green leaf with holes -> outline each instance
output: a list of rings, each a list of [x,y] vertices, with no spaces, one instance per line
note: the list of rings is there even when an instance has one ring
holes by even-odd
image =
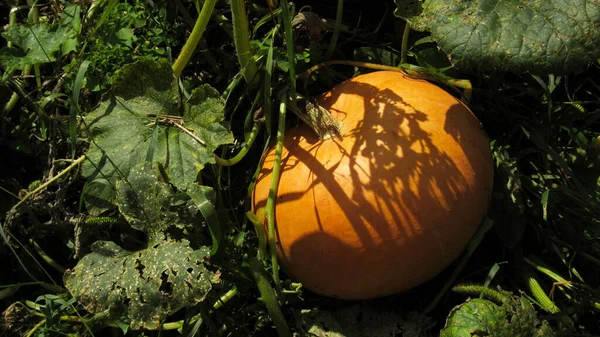
[[[509,295],[502,304],[497,304],[489,300],[481,298],[469,299],[464,303],[452,309],[446,321],[445,327],[440,331],[440,337],[460,337],[483,336],[510,337],[551,337],[555,336],[552,330],[546,321],[539,323],[536,312],[530,301],[522,297],[511,296]]]
[[[463,1],[445,0],[395,0],[397,7],[395,15],[409,21],[413,29],[421,31],[430,31],[433,38],[456,66],[484,70],[502,70],[523,71],[541,74],[548,73],[567,73],[581,68],[600,57],[600,0],[574,0],[570,1],[558,0],[467,0]]]
[[[110,241],[98,241],[92,247],[92,252],[84,257],[73,269],[66,272],[64,278],[66,287],[77,300],[91,313],[100,313],[108,310],[112,317],[126,319],[132,329],[158,329],[163,319],[183,306],[192,306],[204,300],[216,280],[216,276],[205,268],[205,259],[209,253],[208,248],[193,250],[186,241],[175,242],[171,241],[164,241],[142,250],[133,252],[127,251]]]
[[[193,90],[189,99],[180,96],[168,61],[141,60],[122,69],[115,74],[112,94],[103,101],[98,108],[85,118],[86,129],[91,140],[90,148],[87,153],[88,160],[84,163],[82,171],[88,182],[84,199],[89,212],[94,215],[100,214],[115,204],[115,183],[118,178],[126,177],[134,166],[145,161],[152,142],[153,129],[152,124],[158,116],[167,115],[171,117],[160,121],[153,157],[153,163],[160,165],[166,179],[177,187],[184,187],[197,180],[198,174],[206,164],[215,162],[213,152],[218,146],[233,142],[233,137],[224,120],[224,103],[216,90],[207,84]]]
[[[175,221],[168,211],[171,198],[167,184],[159,181],[149,163],[142,163],[132,169],[128,179],[119,180],[116,185],[117,202],[120,212],[134,228],[145,233],[148,239],[146,248],[136,251],[128,251],[111,241],[99,241],[93,244],[91,253],[83,257],[75,267],[65,273],[64,279],[66,287],[77,300],[92,314],[107,313],[113,318],[118,318],[127,322],[132,329],[158,329],[164,318],[183,307],[195,305],[204,300],[214,284],[219,281],[217,275],[207,269],[205,265],[210,250],[204,246],[194,251],[186,240],[176,241],[165,237],[165,229]]]

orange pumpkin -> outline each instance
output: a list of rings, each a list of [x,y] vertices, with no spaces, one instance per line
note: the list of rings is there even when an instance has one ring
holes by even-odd
[[[343,299],[368,299],[399,293],[425,282],[440,272],[459,256],[485,216],[490,200],[493,181],[493,166],[489,143],[480,123],[468,108],[453,96],[429,82],[409,78],[397,72],[380,71],[358,76],[339,85],[319,99],[319,103],[343,124],[340,137],[322,141],[304,124],[286,132],[282,157],[282,171],[276,201],[276,231],[277,253],[283,269],[288,275],[316,293]],[[271,149],[266,158],[253,192],[253,210],[263,218],[270,185],[275,150]]]

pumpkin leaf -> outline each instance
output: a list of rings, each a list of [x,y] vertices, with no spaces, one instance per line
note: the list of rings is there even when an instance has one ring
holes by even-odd
[[[160,222],[161,218],[165,215],[165,210],[169,208],[170,194],[168,186],[164,183],[158,181],[158,177],[147,163],[143,163],[133,168],[127,179],[121,179],[116,182],[116,196],[118,207],[120,212],[133,228],[145,232],[148,236],[149,242],[153,243],[162,239],[161,233],[166,228],[166,224]]]
[[[184,187],[188,184],[196,181],[198,174],[207,163],[215,163],[213,153],[218,146],[233,142],[233,137],[224,123],[224,103],[216,90],[207,84],[193,90],[190,98],[181,109],[183,117],[179,118],[179,98],[177,88],[173,82],[170,64],[165,60],[157,61],[145,59],[127,66],[115,74],[113,81],[113,94],[102,102],[99,107],[85,118],[87,129],[92,139],[91,146],[87,153],[88,160],[83,165],[82,173],[94,187],[87,189],[84,198],[89,212],[93,215],[100,214],[115,204],[115,183],[118,177],[126,177],[134,166],[146,160],[149,148],[153,143],[153,123],[158,115],[166,117],[165,122],[159,124],[152,162],[161,166],[166,177],[175,187]],[[94,182],[100,178],[110,183],[100,184]]]
[[[533,73],[566,73],[582,67],[600,57],[600,6],[598,0],[575,0],[571,1],[553,0],[542,1],[530,0],[468,0],[464,1],[442,0],[395,0],[397,7],[395,15],[408,21],[413,29],[431,32],[433,38],[456,66],[484,70],[500,70],[527,71]]]
[[[488,300],[475,298],[475,299],[468,300],[464,303],[456,307],[451,311],[444,328],[440,333],[440,337],[454,337],[480,335],[488,334],[492,331],[496,331],[501,324],[507,319],[503,311],[499,309],[497,305]]]
[[[13,47],[0,49],[0,64],[6,67],[17,69],[23,69],[28,66],[52,62],[56,61],[57,57],[65,55],[74,50],[77,43],[77,37],[76,32],[71,25],[64,25],[58,24],[52,25],[46,22],[43,22],[32,25],[24,25],[18,24],[9,26],[7,30],[2,35],[5,39],[13,44]]]
[[[125,317],[132,329],[158,329],[164,318],[183,306],[192,306],[204,300],[216,279],[214,274],[206,269],[204,262],[209,250],[204,247],[194,251],[186,241],[175,242],[165,241],[136,252],[127,251],[110,241],[98,241],[92,247],[92,253],[86,255],[73,269],[66,272],[64,278],[66,287],[77,300],[91,313],[109,312],[112,317]]]
[[[193,251],[187,240],[177,241],[165,239],[164,230],[176,220],[167,211],[171,197],[167,184],[160,182],[148,163],[141,163],[132,169],[127,179],[119,179],[116,184],[117,203],[121,214],[127,219],[131,226],[147,234],[148,242],[146,248],[136,251],[128,251],[111,241],[96,241],[91,248],[92,252],[83,257],[73,269],[66,272],[64,278],[66,287],[79,302],[90,312],[95,314],[108,312],[111,317],[124,319],[132,329],[157,329],[164,318],[183,306],[192,306],[204,300],[213,285],[218,279],[215,274],[205,268],[204,264],[210,250],[205,246]]]
[[[446,322],[445,326],[440,333],[440,337],[456,337],[487,336],[510,337],[518,336],[521,337],[551,337],[555,334],[545,321],[539,324],[536,312],[530,301],[525,298],[512,296],[508,295],[504,304],[499,305],[486,299],[480,298],[470,299],[451,310]]]

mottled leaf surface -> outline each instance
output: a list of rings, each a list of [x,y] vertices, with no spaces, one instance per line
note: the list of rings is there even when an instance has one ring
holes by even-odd
[[[505,314],[497,305],[490,301],[483,299],[472,299],[453,309],[447,319],[445,328],[440,332],[440,337],[457,337],[489,334],[492,331],[496,331],[501,324],[506,320]]]
[[[187,240],[176,241],[166,238],[165,231],[168,226],[176,225],[177,220],[168,210],[171,198],[167,184],[160,181],[149,163],[142,163],[132,168],[128,179],[119,180],[116,184],[117,203],[121,213],[132,227],[145,233],[148,238],[146,248],[138,251],[128,251],[111,241],[97,241],[91,247],[92,252],[83,257],[73,269],[66,272],[64,278],[66,287],[77,300],[91,313],[108,312],[112,317],[126,320],[133,329],[157,329],[164,318],[183,306],[193,306],[204,299],[212,287],[212,283],[218,281],[215,274],[205,268],[205,262],[210,250],[204,246],[194,251]]]
[[[0,50],[0,62],[3,66],[18,69],[22,69],[29,65],[34,65],[56,61],[57,57],[64,55],[73,50],[76,44],[76,34],[72,27],[65,25],[52,25],[46,22],[42,22],[34,25],[24,25],[18,24],[9,26],[7,30],[2,35],[6,40],[13,43],[13,47],[9,48],[4,48]]]
[[[164,241],[141,251],[131,252],[124,250],[113,242],[107,241],[99,241],[92,246],[93,252],[85,256],[73,269],[66,272],[64,278],[66,287],[77,300],[91,313],[99,313],[107,310],[115,317],[126,317],[132,329],[157,329],[164,318],[182,306],[192,306],[203,300],[211,288],[215,275],[205,268],[204,261],[209,252],[208,248],[192,250],[186,241],[176,242]]]
[[[453,309],[448,316],[445,326],[440,333],[440,337],[460,337],[483,336],[510,337],[522,336],[525,337],[548,337],[555,336],[552,330],[545,321],[540,324],[537,318],[537,314],[531,302],[525,298],[508,296],[504,304],[499,305],[491,301],[480,298],[471,299]]]
[[[169,208],[170,192],[167,185],[159,181],[155,170],[151,169],[150,164],[142,163],[131,170],[128,179],[119,179],[116,184],[117,200],[119,211],[133,228],[145,232],[148,236],[151,243],[160,240],[159,234],[166,228],[166,224],[162,223],[160,219],[166,215],[165,210]]]
[[[446,0],[395,0],[397,6],[396,15],[409,21],[414,29],[421,31],[430,31],[433,38],[455,64],[460,67],[488,70],[507,69],[515,71],[526,71],[534,73],[566,73],[582,67],[600,57],[600,0],[471,0],[460,1]]]
[[[160,124],[156,146],[154,150],[153,161],[161,165],[169,181],[178,187],[184,187],[195,180],[206,163],[214,163],[213,152],[218,146],[233,142],[233,137],[224,123],[224,103],[216,90],[206,84],[192,91],[191,97],[180,109],[177,89],[174,85],[170,64],[166,61],[143,60],[127,66],[115,74],[112,95],[103,101],[99,107],[85,118],[92,140],[82,172],[94,187],[86,190],[85,200],[90,214],[99,214],[115,203],[115,189],[114,184],[118,178],[128,176],[131,168],[145,160],[151,141],[153,129],[147,125],[155,120],[148,114],[155,114],[178,116],[182,113],[182,126],[192,133],[193,137],[171,124]],[[110,184],[97,184],[96,179],[102,179]]]

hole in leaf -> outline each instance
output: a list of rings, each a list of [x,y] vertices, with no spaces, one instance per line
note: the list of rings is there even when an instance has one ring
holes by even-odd
[[[141,262],[139,259],[136,259],[135,265],[135,269],[139,271],[140,277],[144,277],[143,272],[145,268],[145,267]]]
[[[160,291],[166,293],[171,293],[172,291],[172,283],[168,281],[168,276],[167,272],[163,272],[161,276],[161,284],[159,288]]]

